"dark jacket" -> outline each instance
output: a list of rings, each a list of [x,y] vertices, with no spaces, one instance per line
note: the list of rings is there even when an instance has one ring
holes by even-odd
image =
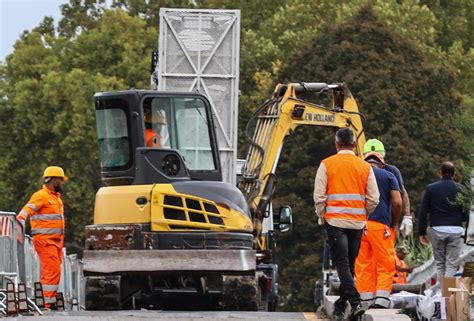
[[[462,226],[462,222],[466,220],[467,214],[463,212],[461,206],[456,204],[456,195],[460,190],[460,185],[453,181],[451,176],[442,176],[444,177],[440,180],[427,186],[419,213],[419,235],[422,236],[426,235],[426,231],[428,224],[427,218],[429,214],[429,226]]]

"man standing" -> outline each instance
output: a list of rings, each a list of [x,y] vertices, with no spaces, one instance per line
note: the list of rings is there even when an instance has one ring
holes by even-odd
[[[402,193],[402,215],[403,219],[400,226],[400,233],[405,237],[412,234],[413,230],[413,219],[410,208],[410,202],[408,193],[404,185],[403,178],[400,171],[396,166],[385,163],[384,165],[384,169],[392,173],[396,178],[401,189]],[[377,139],[369,139],[364,146],[364,156],[370,152],[378,152],[384,159],[386,152],[383,143]]]
[[[383,156],[376,152],[366,153],[365,160],[372,165],[380,195],[380,201],[373,213],[369,215],[366,229],[362,237],[361,244],[355,267],[357,290],[359,291],[362,301],[367,302],[370,308],[389,308],[390,304],[390,294],[392,290],[393,278],[396,272],[395,265],[395,254],[393,240],[393,236],[401,211],[402,206],[401,191],[395,176],[391,173],[382,169],[384,162]]]
[[[45,306],[52,309],[56,309],[56,295],[60,279],[61,271],[63,242],[64,240],[64,210],[60,192],[63,190],[64,183],[67,179],[62,168],[57,166],[50,166],[45,169],[43,177],[44,183],[42,189],[33,194],[30,199],[17,216],[17,220],[24,226],[27,219],[30,218],[31,230],[34,245],[39,257],[41,265],[41,281],[44,294]]]
[[[456,204],[456,195],[460,190],[460,185],[453,181],[455,170],[453,163],[449,162],[444,162],[441,166],[441,180],[427,186],[423,198],[419,214],[419,237],[420,241],[423,245],[427,245],[431,241],[435,261],[437,269],[438,281],[444,276],[453,276],[457,270],[456,262],[459,257],[462,243],[461,238],[464,232],[462,222],[466,220],[467,213],[462,211],[462,207]],[[430,229],[428,230],[429,242],[427,236],[428,216]]]
[[[353,131],[348,128],[344,128],[337,131],[335,141],[337,154],[323,160],[318,169],[315,180],[314,197],[316,214],[320,223],[324,225],[329,241],[331,253],[334,260],[340,281],[340,298],[336,301],[334,314],[334,318],[341,318],[344,314],[348,301],[351,306],[351,318],[358,317],[364,313],[361,303],[360,296],[355,287],[354,280],[354,263],[358,253],[363,229],[366,224],[367,215],[375,209],[379,200],[379,193],[373,171],[370,165],[355,155],[353,151],[356,145],[355,137]]]

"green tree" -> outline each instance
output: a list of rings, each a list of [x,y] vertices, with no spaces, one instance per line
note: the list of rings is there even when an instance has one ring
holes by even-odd
[[[366,137],[379,137],[385,144],[387,151],[387,161],[397,165],[403,173],[415,207],[425,185],[434,179],[440,162],[445,159],[461,159],[463,155],[458,133],[451,125],[453,116],[460,112],[460,98],[454,87],[455,77],[448,69],[434,65],[417,44],[401,37],[380,20],[372,7],[368,6],[362,8],[349,22],[322,30],[308,46],[304,48],[282,68],[279,79],[287,81],[342,81],[348,83],[367,118]],[[334,152],[333,133],[306,127],[289,140],[283,154],[278,191],[281,203],[296,199],[295,231],[281,236],[279,250],[282,292],[284,308],[290,310],[306,310],[311,308],[311,293],[318,273],[309,275],[308,271],[320,268],[319,261],[308,262],[308,252],[315,259],[322,254],[322,241],[325,237],[323,229],[314,225],[315,219],[313,209],[312,191],[315,173],[319,160]],[[291,194],[298,190],[298,200]]]
[[[47,165],[56,164],[64,167],[70,179],[64,194],[67,230],[66,241],[82,243],[84,225],[92,221],[95,192],[100,186],[98,151],[96,140],[93,96],[95,92],[148,86],[149,50],[155,44],[157,37],[156,29],[148,28],[142,19],[130,16],[121,9],[105,11],[100,17],[96,17],[95,24],[77,35],[71,37],[60,28],[57,35],[51,26],[52,20],[47,17],[39,27],[30,32],[26,32],[16,44],[14,53],[7,58],[7,63],[2,70],[0,117],[4,120],[0,126],[0,135],[4,142],[0,148],[0,173],[4,178],[0,183],[4,191],[0,198],[4,209],[19,210],[33,192],[41,186],[40,179],[42,171]]]

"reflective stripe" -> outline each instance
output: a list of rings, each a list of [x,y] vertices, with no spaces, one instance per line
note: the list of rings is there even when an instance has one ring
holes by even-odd
[[[326,209],[326,213],[338,213],[347,214],[360,215],[364,215],[367,213],[366,212],[365,208],[359,208],[341,207],[327,206]]]
[[[44,302],[47,303],[56,303],[56,297],[50,297],[44,296]]]
[[[390,296],[390,291],[384,290],[376,290],[375,295],[377,297],[389,298]]]
[[[52,220],[61,220],[63,219],[63,215],[59,214],[36,214],[31,216],[30,220],[33,221],[39,220],[43,221]]]
[[[46,285],[42,285],[43,289],[43,291],[57,291],[58,287],[58,285],[52,285],[44,284]]]
[[[362,292],[364,293],[360,293],[360,296],[361,300],[365,301],[374,299],[374,293],[370,292]]]
[[[37,211],[38,209],[36,205],[32,204],[29,203],[29,204],[24,205],[30,208],[34,211]]]
[[[386,308],[389,308],[390,306],[390,300],[389,298],[381,297],[377,297],[374,304],[376,304],[382,306]]]
[[[360,293],[360,297],[362,302],[367,303],[369,306],[373,304],[374,302],[374,293],[370,292],[362,292],[364,293]]]
[[[25,216],[27,218],[29,216],[29,212],[25,210],[21,210],[19,214],[20,215]]]
[[[61,228],[36,228],[32,229],[32,235],[44,234],[45,235],[63,234],[63,229]]]
[[[328,201],[337,200],[358,201],[365,201],[365,197],[364,195],[356,194],[329,194],[328,197]]]

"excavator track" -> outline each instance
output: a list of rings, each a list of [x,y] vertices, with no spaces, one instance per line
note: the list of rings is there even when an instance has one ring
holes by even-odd
[[[253,311],[266,310],[266,305],[264,308],[261,303],[261,298],[260,289],[258,285],[257,278],[254,276],[224,276],[223,281],[222,304],[223,311]]]
[[[132,287],[133,282],[128,279],[128,277],[120,276],[89,276],[85,278],[85,304],[86,310],[120,310],[132,308],[132,295],[138,290],[136,284]]]

